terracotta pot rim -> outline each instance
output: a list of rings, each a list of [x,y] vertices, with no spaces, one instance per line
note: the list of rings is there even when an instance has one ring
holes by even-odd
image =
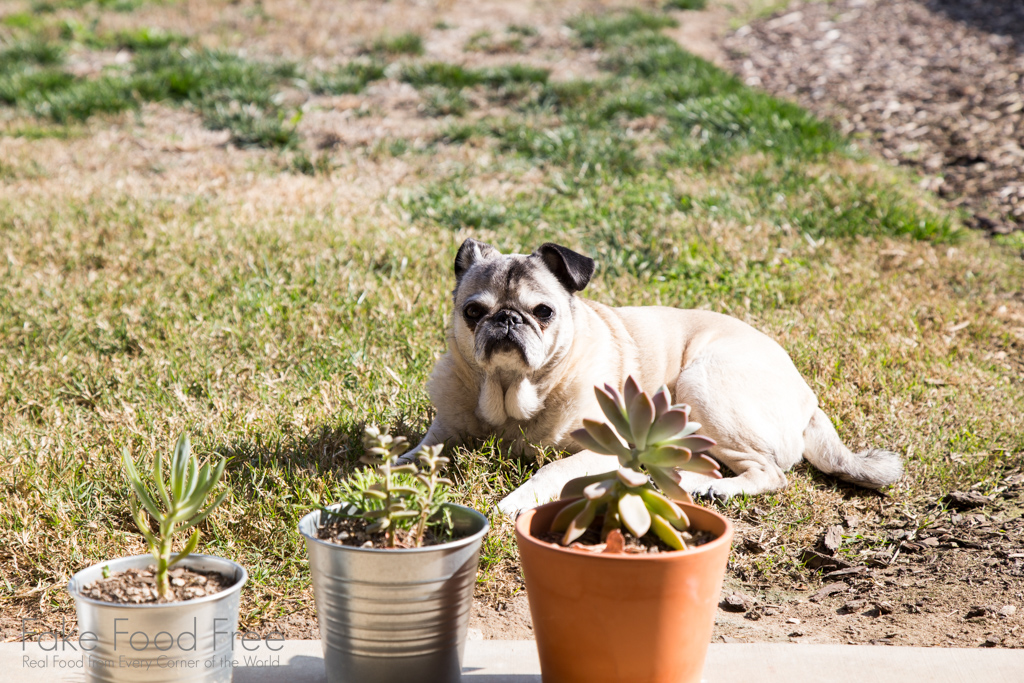
[[[564,547],[560,545],[543,541],[532,536],[529,531],[529,522],[538,510],[549,507],[566,505],[580,498],[575,497],[551,502],[523,512],[515,519],[515,530],[520,542],[526,542],[544,550],[591,558],[595,561],[617,562],[669,562],[684,556],[691,556],[711,552],[723,545],[731,544],[733,533],[733,526],[730,520],[714,510],[694,504],[676,503],[685,510],[694,509],[720,519],[725,525],[724,531],[712,541],[686,550],[665,551],[654,554],[612,554],[596,553]]]

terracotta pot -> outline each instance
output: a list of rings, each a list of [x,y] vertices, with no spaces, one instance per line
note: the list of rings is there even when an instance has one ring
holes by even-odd
[[[572,500],[560,500],[523,513],[516,519],[516,534],[534,627],[544,683],[699,683],[706,654],[709,644],[733,534],[732,524],[723,516],[700,506],[682,505],[694,527],[718,535],[714,541],[690,550],[649,555],[603,555],[568,549],[536,539],[536,535],[547,532],[556,513]]]

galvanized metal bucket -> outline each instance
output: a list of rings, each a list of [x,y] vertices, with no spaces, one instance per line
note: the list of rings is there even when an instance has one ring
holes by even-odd
[[[298,528],[306,540],[328,683],[457,683],[461,677],[461,668],[481,541],[489,526],[486,516],[467,507],[448,505],[459,541],[415,549],[374,549],[343,546],[319,540],[316,535],[322,512],[313,511],[301,520]]]
[[[231,587],[214,595],[168,604],[122,604],[99,601],[82,595],[82,587],[102,578],[105,566],[113,573],[135,568],[144,568],[154,563],[152,554],[117,559],[92,566],[75,574],[68,584],[68,590],[75,600],[78,619],[80,646],[84,656],[87,679],[99,683],[229,683],[232,678],[233,643],[238,621],[240,591],[248,577],[246,570],[235,562],[215,556],[191,555],[177,565],[200,571],[213,571],[236,580]]]

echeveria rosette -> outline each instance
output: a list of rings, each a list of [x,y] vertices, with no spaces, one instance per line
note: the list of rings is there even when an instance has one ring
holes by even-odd
[[[642,391],[631,375],[627,380],[621,394],[612,386],[594,387],[597,399],[608,423],[585,419],[582,428],[570,434],[582,447],[597,453],[616,456],[620,465],[617,470],[574,480],[563,489],[563,496],[582,494],[582,498],[563,509],[553,521],[552,531],[563,532],[562,545],[568,545],[581,536],[600,514],[604,515],[602,540],[611,530],[625,526],[637,539],[652,531],[671,548],[685,549],[686,545],[679,531],[689,528],[689,520],[676,501],[692,502],[689,494],[681,488],[678,470],[694,471],[717,478],[721,477],[718,463],[703,453],[715,445],[714,439],[696,434],[701,424],[689,421],[690,407],[684,404],[673,405],[667,387],[661,387],[652,397]]]

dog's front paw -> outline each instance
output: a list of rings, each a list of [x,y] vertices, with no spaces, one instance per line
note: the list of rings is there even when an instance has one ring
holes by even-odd
[[[496,507],[501,513],[513,519],[515,519],[522,510],[521,504],[516,499],[515,493],[513,493],[501,500]]]
[[[719,479],[713,479],[702,486],[700,490],[693,492],[695,498],[710,502],[723,503],[743,492],[737,487],[734,477]]]
[[[521,512],[556,499],[560,490],[548,485],[550,482],[531,480],[508,495],[497,504],[497,509],[507,516],[514,518]]]
[[[692,494],[694,501],[699,503],[706,504],[722,503],[728,500],[728,496],[723,496],[715,491],[710,489],[708,490]]]

